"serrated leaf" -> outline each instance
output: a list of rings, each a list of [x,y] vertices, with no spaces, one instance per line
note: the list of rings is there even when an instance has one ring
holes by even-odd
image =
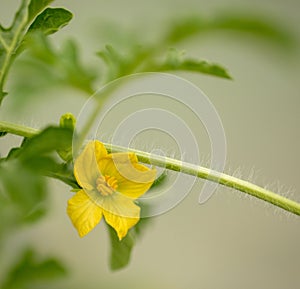
[[[232,78],[224,67],[218,64],[210,63],[206,61],[197,60],[191,59],[186,59],[176,67],[173,69],[178,70],[182,70],[186,71],[197,72],[210,75],[228,79],[232,79]]]
[[[210,63],[206,61],[189,58],[185,58],[182,52],[178,52],[178,51],[171,48],[165,61],[158,63],[152,63],[149,69],[152,71],[185,71],[196,72],[210,75],[228,79],[232,78],[224,67],[218,64]]]
[[[52,34],[56,32],[62,28],[67,25],[72,18],[73,16],[71,12],[63,8],[46,8],[42,13],[38,15],[34,21],[30,26],[28,32],[31,33],[29,32],[39,31],[46,35],[48,35]]]
[[[71,86],[76,87],[80,89],[89,93],[93,93],[92,84],[96,76],[91,71],[87,69],[81,64],[79,54],[78,47],[74,41],[70,40],[65,42],[63,46],[61,51],[58,56],[57,61],[61,62],[56,64],[62,69],[64,68],[66,72],[65,74],[66,80]],[[63,61],[60,60],[63,59]]]
[[[53,281],[55,279],[60,278],[66,275],[66,270],[64,266],[56,259],[51,257],[46,259],[40,260],[35,252],[31,249],[26,249],[23,253],[18,262],[15,263],[7,275],[3,285],[1,288],[6,289],[28,289],[33,287],[37,284],[41,285],[45,282]]]
[[[26,45],[28,52],[19,66],[19,72],[21,75],[15,79],[14,87],[16,88],[16,91],[22,91],[22,96],[17,102],[22,102],[26,105],[25,101],[29,97],[33,97],[37,95],[41,96],[42,93],[38,93],[46,87],[56,87],[59,85],[68,85],[73,88],[77,88],[89,94],[93,94],[93,83],[96,77],[93,70],[82,65],[79,52],[78,47],[74,41],[69,40],[62,44],[59,50],[51,45],[51,40],[41,33],[30,33],[26,41]],[[24,81],[23,74],[25,73],[27,76],[29,73],[34,81]],[[26,99],[24,96],[26,93]]]
[[[129,66],[129,59],[127,59],[112,46],[110,45],[106,45],[104,50],[97,53],[98,56],[104,61],[108,68],[108,71],[107,82],[118,78],[127,74],[127,69]]]
[[[135,72],[142,72],[137,69],[139,65],[143,63],[144,59],[145,60],[152,55],[149,49],[135,43],[133,44],[130,43],[130,47],[127,47],[128,51],[127,53],[122,53],[111,45],[106,45],[104,50],[98,52],[97,54],[106,64],[108,69],[106,82],[116,79],[120,77],[128,75]]]

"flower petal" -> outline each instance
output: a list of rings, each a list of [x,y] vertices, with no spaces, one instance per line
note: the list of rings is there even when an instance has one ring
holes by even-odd
[[[120,240],[125,237],[129,229],[135,225],[136,225],[139,220],[140,214],[140,207],[135,204],[132,199],[125,196],[119,193],[116,193],[110,197],[102,198],[102,206],[104,216],[106,221],[110,226],[114,228],[117,233]]]
[[[80,237],[84,236],[92,230],[100,221],[102,217],[102,209],[93,202],[87,195],[84,190],[80,190],[68,201],[67,212],[73,224],[77,230]]]
[[[101,159],[98,163],[101,173],[104,175],[114,176],[118,182],[118,192],[132,198],[137,198],[144,194],[150,187],[154,181],[156,176],[156,169],[150,169],[143,165],[138,163],[138,159],[134,153],[114,153],[108,155],[104,158]]]
[[[87,190],[91,190],[95,187],[95,183],[97,178],[100,174],[100,172],[97,165],[97,161],[102,158],[107,156],[107,152],[104,146],[101,142],[97,141],[90,141],[86,146],[82,152],[75,161],[74,166],[74,174],[77,181],[81,187]]]

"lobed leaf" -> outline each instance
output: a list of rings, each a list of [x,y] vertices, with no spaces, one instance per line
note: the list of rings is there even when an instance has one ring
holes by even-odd
[[[90,69],[88,69],[82,65],[78,49],[78,47],[74,41],[69,40],[64,43],[59,50],[54,48],[48,38],[40,32],[36,31],[29,34],[26,40],[26,46],[29,52],[20,64],[19,69],[19,73],[30,74],[35,81],[25,81],[22,75],[15,79],[14,85],[17,91],[22,90],[22,98],[18,101],[24,101],[24,93],[30,98],[35,90],[44,89],[45,86],[64,85],[69,85],[74,88],[77,88],[89,94],[93,93],[93,83],[95,79],[95,73]]]
[[[12,63],[14,60],[26,46],[24,43],[25,38],[34,31],[38,31],[48,35],[57,31],[66,25],[72,18],[72,13],[62,8],[49,8],[45,9],[53,0],[23,0],[14,18],[12,25],[7,28],[3,28],[0,24],[0,104],[7,94],[4,90],[4,86],[7,75]]]

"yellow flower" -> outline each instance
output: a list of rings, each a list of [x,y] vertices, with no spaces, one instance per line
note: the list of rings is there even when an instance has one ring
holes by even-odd
[[[99,223],[103,216],[108,224],[114,228],[117,233],[120,240],[126,235],[129,229],[135,225],[139,221],[140,213],[140,207],[136,205],[134,201],[146,192],[150,187],[155,179],[156,173],[156,169],[150,169],[145,166],[138,163],[138,159],[134,153],[116,153],[108,154],[103,144],[98,141],[90,141],[76,160],[74,164],[74,174],[78,183],[82,188],[68,201],[67,212],[73,224],[82,238],[88,233]]]

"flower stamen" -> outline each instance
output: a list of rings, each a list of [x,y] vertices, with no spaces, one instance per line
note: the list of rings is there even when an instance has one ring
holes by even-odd
[[[106,175],[104,176],[102,175],[98,177],[96,181],[96,187],[98,191],[101,195],[105,197],[113,194],[116,190],[118,186],[118,183],[116,178],[111,176]]]

